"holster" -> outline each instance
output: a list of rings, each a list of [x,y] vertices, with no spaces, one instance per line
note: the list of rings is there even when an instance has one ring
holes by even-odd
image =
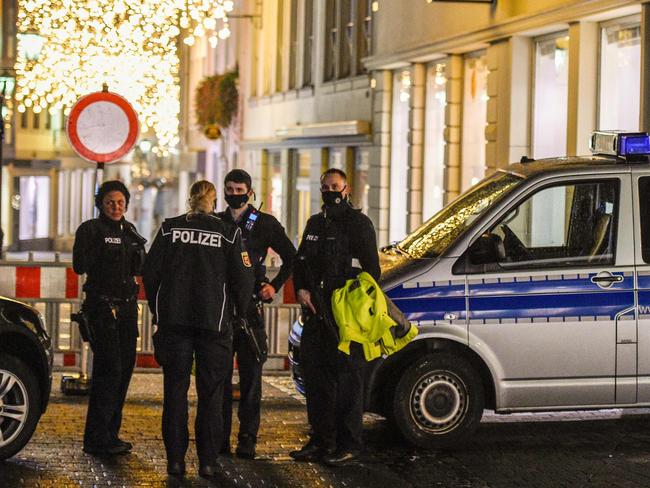
[[[82,308],[79,312],[73,313],[70,316],[71,321],[78,323],[79,331],[80,335],[83,341],[93,345],[96,337],[94,328],[91,321],[89,319],[87,312]]]

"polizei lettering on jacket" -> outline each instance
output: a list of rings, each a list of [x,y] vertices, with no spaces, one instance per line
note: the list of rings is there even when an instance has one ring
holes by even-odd
[[[121,238],[119,237],[105,237],[105,243],[108,244],[121,244]]]
[[[185,244],[193,244],[212,247],[221,247],[221,241],[222,235],[218,233],[188,229],[172,229],[172,243],[176,243],[178,241]]]

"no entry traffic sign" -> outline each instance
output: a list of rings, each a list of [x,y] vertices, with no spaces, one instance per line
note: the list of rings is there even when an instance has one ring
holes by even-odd
[[[139,130],[139,126],[136,112],[126,99],[114,93],[103,91],[89,94],[79,99],[71,110],[67,124],[67,132],[70,143],[76,152],[84,159],[98,163],[109,163],[117,161],[128,153],[136,142]]]

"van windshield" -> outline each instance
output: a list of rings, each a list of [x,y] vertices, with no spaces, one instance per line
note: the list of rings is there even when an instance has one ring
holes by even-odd
[[[522,181],[521,177],[508,173],[499,171],[483,180],[450,204],[445,207],[408,236],[396,246],[398,250],[413,258],[434,258],[441,255],[454,241],[461,234],[492,205],[511,190],[515,186]]]

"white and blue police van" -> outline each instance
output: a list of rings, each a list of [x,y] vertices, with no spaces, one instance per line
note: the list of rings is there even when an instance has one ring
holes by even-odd
[[[422,447],[437,448],[459,444],[475,431],[486,408],[499,413],[650,406],[650,138],[647,133],[595,132],[591,139],[592,156],[531,160],[527,158],[495,172],[465,192],[402,241],[381,250],[382,268],[381,286],[420,331],[415,341],[396,355],[370,363],[366,387],[366,410],[390,417],[407,440]],[[304,391],[300,374],[299,353],[300,323],[295,323],[290,334],[290,359],[297,388]]]

